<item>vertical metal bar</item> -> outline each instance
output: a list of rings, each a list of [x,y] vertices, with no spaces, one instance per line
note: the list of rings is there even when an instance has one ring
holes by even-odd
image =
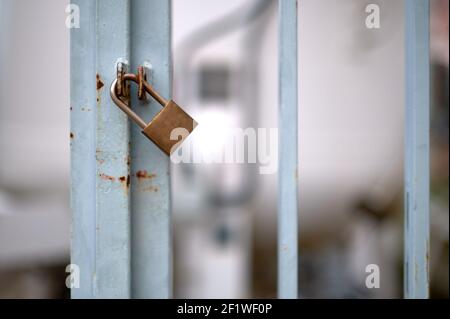
[[[89,0],[72,0],[72,4],[76,5],[81,9],[80,20],[80,28],[72,28],[70,34],[70,72],[71,76],[70,89],[71,131],[70,135],[71,153],[71,202],[72,218],[71,241],[71,263],[79,266],[80,285],[71,289],[71,298],[93,298],[93,277],[95,273],[95,178],[96,167],[94,159],[95,149],[95,111],[96,99],[95,88],[96,84],[95,75],[95,31],[95,1]]]
[[[406,92],[405,167],[405,276],[404,281],[406,298],[429,298],[429,276],[428,272],[429,254],[429,169],[430,89],[429,42],[429,0],[406,0],[405,5],[406,34],[405,39],[406,43],[405,52],[406,66],[405,64]]]
[[[80,273],[80,288],[72,288],[72,298],[126,298],[130,296],[130,239],[129,192],[127,182],[129,174],[129,131],[127,117],[110,101],[108,87],[115,76],[115,63],[118,57],[128,58],[129,44],[128,24],[129,4],[126,0],[105,1],[79,0],[71,2],[79,6],[80,12],[80,28],[71,29],[71,176],[72,180],[71,203],[73,213],[72,236],[72,263],[78,264]]]
[[[104,298],[130,298],[131,283],[130,268],[130,206],[128,181],[130,177],[129,161],[129,122],[127,117],[112,101],[109,96],[109,85],[116,76],[115,64],[118,58],[129,59],[129,0],[97,0],[96,32],[97,36],[96,65],[97,75],[97,98],[96,164],[96,245],[95,282],[94,291],[95,297]]]
[[[139,127],[132,125],[132,171],[131,178],[132,198],[132,295],[136,298],[168,298],[172,296],[171,237],[170,224],[170,160],[154,144],[150,143],[142,134]],[[169,0],[133,0],[131,4],[131,20],[132,65],[133,71],[145,61],[151,62],[153,68],[148,77],[157,91],[167,98],[171,98],[171,30],[170,21],[171,9]],[[138,101],[136,91],[132,91],[132,104],[137,113],[144,119],[149,120],[161,109],[161,105],[149,97],[148,102]]]
[[[297,0],[280,0],[279,5],[279,111],[279,175],[278,198],[278,298],[298,298],[298,237],[297,230],[298,224],[297,216],[298,212],[297,205],[297,179],[298,172],[297,168],[298,150],[297,119]]]

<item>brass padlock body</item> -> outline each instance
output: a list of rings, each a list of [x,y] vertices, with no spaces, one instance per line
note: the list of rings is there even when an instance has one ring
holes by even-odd
[[[180,142],[178,134],[175,136],[176,140],[170,138],[173,130],[179,128],[183,128],[190,133],[191,133],[197,124],[193,118],[192,118],[172,100],[170,100],[143,130],[142,133],[158,146],[163,152],[170,156],[171,153],[175,150],[174,145]]]

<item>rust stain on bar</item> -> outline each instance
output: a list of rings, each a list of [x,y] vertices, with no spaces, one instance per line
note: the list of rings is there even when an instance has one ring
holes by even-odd
[[[128,176],[123,176],[119,177],[119,180],[125,192],[127,193],[130,186],[131,180],[130,175],[126,175]]]
[[[115,181],[115,177],[107,175],[108,174],[100,173],[99,175],[101,179],[105,180],[109,180],[109,181],[113,182]]]
[[[97,90],[100,90],[104,85],[104,83],[102,82],[99,74],[96,74],[96,84]]]
[[[150,174],[145,170],[140,170],[136,172],[136,177],[139,179],[151,179],[156,177],[156,174]]]
[[[127,175],[127,177],[123,176],[119,177],[119,180],[123,183],[128,187],[130,184],[130,175]]]

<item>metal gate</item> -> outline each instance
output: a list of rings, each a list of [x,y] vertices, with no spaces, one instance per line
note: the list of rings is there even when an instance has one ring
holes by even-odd
[[[109,97],[109,85],[115,77],[115,65],[119,59],[128,61],[132,71],[145,61],[152,63],[152,84],[164,96],[171,96],[171,6],[169,0],[72,0],[80,9],[81,28],[71,29],[71,170],[72,244],[71,261],[80,267],[80,288],[72,289],[72,298],[172,298],[172,275],[170,197],[170,172],[169,159],[154,146],[143,139],[137,127],[129,126],[128,119],[113,103]],[[405,298],[428,298],[429,213],[429,0],[405,0],[406,105],[405,160],[405,253],[404,268]],[[302,205],[297,206],[297,133],[297,0],[279,0],[279,133],[278,244],[278,293],[280,298],[298,298],[298,218]],[[151,175],[159,191],[150,197],[137,185],[139,179]],[[144,118],[151,118],[159,108],[151,104],[136,110]],[[132,94],[131,104],[138,104],[136,94]]]

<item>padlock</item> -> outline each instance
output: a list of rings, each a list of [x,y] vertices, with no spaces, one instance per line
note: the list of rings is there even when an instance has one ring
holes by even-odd
[[[172,100],[167,101],[163,98],[143,79],[133,74],[124,74],[124,80],[131,80],[143,86],[148,93],[163,106],[160,112],[147,124],[124,102],[117,95],[116,89],[117,79],[113,81],[110,91],[111,97],[115,104],[123,111],[137,124],[142,128],[142,133],[160,148],[166,154],[170,156],[176,149],[193,130],[197,124],[194,119],[190,116]],[[181,129],[173,136],[170,134],[176,129]],[[178,140],[181,135],[182,140]]]

